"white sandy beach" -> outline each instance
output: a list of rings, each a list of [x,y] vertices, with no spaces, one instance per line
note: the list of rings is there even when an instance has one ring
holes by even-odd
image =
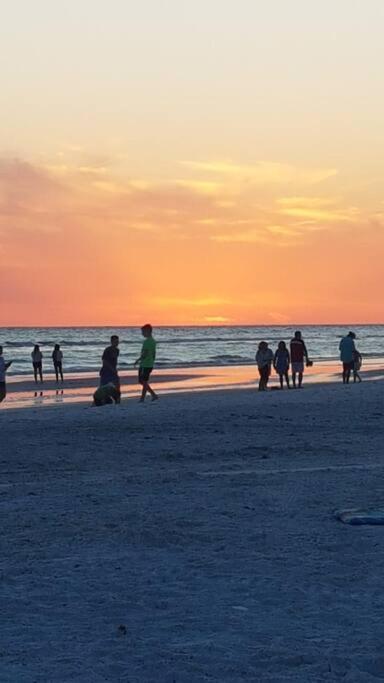
[[[382,646],[384,527],[348,527],[333,519],[334,509],[384,505],[383,471],[384,382],[365,381],[360,385],[323,384],[298,390],[260,394],[251,389],[163,395],[156,404],[139,405],[133,398],[120,405],[94,409],[83,405],[1,410],[2,590],[0,683],[111,682],[138,683],[270,681],[355,681],[361,683],[384,679],[384,658]]]

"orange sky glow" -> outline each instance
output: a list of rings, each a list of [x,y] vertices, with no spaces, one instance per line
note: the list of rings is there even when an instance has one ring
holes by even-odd
[[[161,17],[136,14],[134,26],[126,27],[126,42],[116,44],[114,32],[124,31],[103,2],[89,3],[97,37],[81,34],[83,14],[74,25],[71,12],[58,18],[43,0],[37,1],[37,13],[47,11],[46,26],[24,19],[45,53],[46,60],[35,52],[24,62],[16,61],[16,50],[29,51],[23,26],[11,8],[8,25],[14,23],[17,44],[3,43],[6,77],[0,103],[4,120],[0,140],[0,325],[135,325],[147,321],[157,324],[258,324],[383,322],[382,284],[384,255],[384,182],[382,125],[384,104],[380,58],[384,56],[381,34],[372,31],[383,8],[374,0],[360,23],[363,4],[352,7],[350,32],[343,33],[343,18],[327,0],[313,24],[311,15],[301,16],[307,30],[300,33],[288,14],[278,19],[266,8],[260,26],[248,27],[247,14],[239,18],[235,3],[224,3],[223,24],[213,43],[204,4],[198,0],[187,23],[178,12],[178,3],[168,2],[168,17],[179,28],[161,42],[156,30]],[[153,49],[131,59],[141,30]],[[99,54],[102,19],[110,22],[106,40],[108,56]],[[87,50],[77,69],[69,43],[79,58],[85,40]],[[293,0],[293,12],[304,10],[305,3]],[[229,46],[239,46],[239,54],[229,57]],[[244,1],[250,19],[255,4]],[[281,53],[270,46],[278,39]],[[116,2],[124,15],[126,4]]]

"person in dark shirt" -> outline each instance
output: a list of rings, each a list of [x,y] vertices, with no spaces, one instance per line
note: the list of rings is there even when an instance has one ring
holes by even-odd
[[[293,385],[296,389],[296,375],[298,375],[298,387],[301,388],[302,384],[304,369],[304,359],[307,365],[309,363],[308,352],[300,331],[296,331],[293,338],[290,343],[290,351],[292,371],[292,377]]]
[[[289,378],[289,374],[288,374],[290,363],[290,355],[288,350],[284,341],[279,341],[278,348],[275,353],[273,365],[276,372],[279,376],[280,386],[283,390],[283,382],[284,378],[285,378],[288,389],[290,389]]]
[[[52,359],[54,367],[56,378],[56,382],[59,382],[59,375],[62,382],[64,381],[62,368],[63,354],[60,348],[60,344],[55,344],[54,349],[52,353]]]
[[[110,346],[105,348],[102,357],[102,367],[100,371],[100,386],[103,386],[112,383],[116,389],[119,395],[117,402],[120,402],[120,380],[118,375],[117,366],[119,354],[119,337],[116,335],[112,335],[110,340],[111,342]]]

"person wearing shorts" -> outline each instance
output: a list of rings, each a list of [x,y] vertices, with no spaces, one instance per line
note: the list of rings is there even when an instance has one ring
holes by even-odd
[[[290,351],[292,374],[293,387],[296,388],[296,377],[298,374],[298,387],[301,388],[302,384],[304,369],[304,359],[307,363],[309,362],[307,349],[300,331],[296,331],[293,338],[290,343]]]
[[[140,401],[142,404],[145,400],[147,393],[151,394],[152,401],[158,400],[158,397],[149,384],[149,379],[153,369],[156,356],[156,342],[152,335],[153,327],[149,324],[145,324],[141,329],[144,339],[140,356],[135,362],[135,366],[139,364],[138,380],[140,385],[142,386],[142,391]]]

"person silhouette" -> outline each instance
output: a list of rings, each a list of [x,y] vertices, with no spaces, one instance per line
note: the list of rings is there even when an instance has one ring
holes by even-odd
[[[119,354],[119,337],[116,335],[112,335],[110,339],[110,346],[106,347],[102,356],[102,367],[100,371],[100,387],[105,385],[112,384],[118,393],[118,398],[115,402],[120,403],[120,380],[118,375],[117,366]]]
[[[6,395],[6,372],[11,365],[13,360],[6,362],[3,356],[3,348],[4,347],[0,346],[0,403],[5,399]]]
[[[144,402],[147,392],[151,395],[152,401],[159,399],[157,395],[151,387],[149,383],[149,379],[154,366],[156,355],[156,342],[152,335],[153,329],[150,324],[145,324],[141,329],[142,335],[144,339],[140,356],[135,360],[134,366],[139,365],[138,381],[142,388],[140,403]]]
[[[350,379],[351,372],[354,368],[354,355],[356,351],[354,339],[355,341],[356,336],[354,332],[350,331],[346,336],[342,338],[339,345],[340,357],[343,366],[342,377],[343,384],[348,384]]]
[[[279,341],[278,348],[275,353],[273,365],[276,372],[279,376],[280,384],[281,389],[283,389],[283,380],[285,377],[286,383],[288,388],[290,388],[289,377],[288,373],[290,364],[290,355],[288,350],[284,341]]]
[[[298,387],[301,388],[303,379],[304,367],[304,358],[308,366],[309,362],[307,349],[302,337],[301,331],[296,331],[293,338],[290,343],[290,352],[292,372],[292,379],[294,388],[296,388],[296,375],[298,375]]]
[[[39,382],[38,381],[38,373],[41,381],[43,383],[42,363],[43,355],[40,349],[39,345],[35,345],[33,350],[31,354],[35,383]]]
[[[56,378],[56,382],[58,382],[60,377],[62,382],[64,381],[63,374],[62,366],[63,354],[60,348],[60,344],[55,344],[54,349],[52,353],[52,357]]]
[[[268,347],[268,343],[264,341],[261,341],[258,346],[258,350],[255,357],[260,377],[258,391],[266,391],[271,371],[271,367],[274,359],[273,351]]]

